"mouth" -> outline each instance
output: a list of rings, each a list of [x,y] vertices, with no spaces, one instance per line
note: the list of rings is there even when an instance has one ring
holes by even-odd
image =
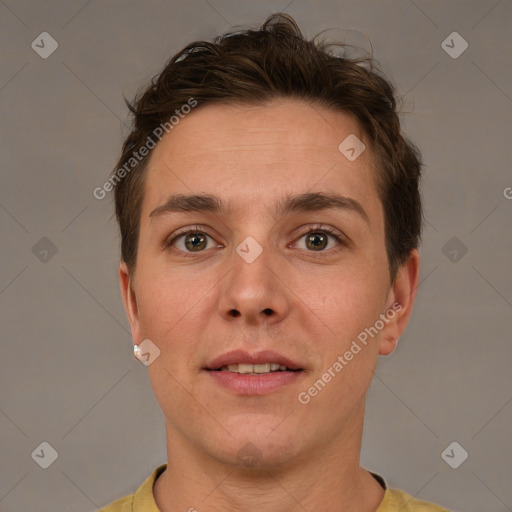
[[[220,371],[225,372],[227,371],[240,374],[257,375],[270,373],[290,371],[295,372],[299,372],[303,369],[291,369],[284,365],[277,363],[272,363],[249,364],[233,364],[225,365],[210,371]]]
[[[204,369],[214,371],[228,371],[243,374],[258,374],[282,371],[299,371],[304,369],[300,364],[287,357],[272,350],[263,350],[252,354],[243,350],[233,350],[215,358],[207,364]]]
[[[204,368],[217,384],[238,395],[261,395],[276,390],[292,383],[305,374],[305,368],[284,356],[269,350],[251,354],[244,351],[236,350],[220,356],[212,361]]]

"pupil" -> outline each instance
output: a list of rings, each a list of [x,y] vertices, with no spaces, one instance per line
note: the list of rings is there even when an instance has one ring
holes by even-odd
[[[187,245],[189,249],[200,248],[201,244],[204,243],[205,237],[199,234],[194,234],[189,236],[187,240]]]
[[[322,234],[317,233],[309,236],[308,240],[312,243],[314,247],[319,248],[317,247],[324,248],[325,246],[325,236]],[[322,237],[324,243],[320,243],[320,245],[318,245],[318,238],[321,237]]]

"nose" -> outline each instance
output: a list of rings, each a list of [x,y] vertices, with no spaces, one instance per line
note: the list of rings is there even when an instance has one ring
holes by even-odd
[[[233,252],[233,256],[230,261],[232,268],[225,280],[221,284],[221,293],[219,303],[219,312],[225,320],[247,325],[257,325],[263,323],[277,323],[287,316],[290,306],[290,290],[285,283],[285,271],[276,255],[269,249],[264,249],[255,260],[245,259],[243,253]]]

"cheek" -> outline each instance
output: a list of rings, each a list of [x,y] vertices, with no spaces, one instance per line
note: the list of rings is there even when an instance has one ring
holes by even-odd
[[[180,360],[184,370],[186,366],[186,361],[190,360],[195,351],[195,346],[199,341],[207,326],[207,320],[212,317],[214,305],[212,301],[215,289],[209,281],[197,275],[184,275],[176,271],[171,272],[167,270],[158,271],[157,265],[153,265],[150,272],[141,273],[138,277],[140,284],[137,297],[139,317],[142,335],[150,340],[158,346],[161,352],[162,361],[174,371],[178,366],[176,362]],[[181,367],[178,371],[183,372]]]
[[[317,397],[310,396],[313,408],[318,407],[318,414],[324,414],[328,403],[337,404],[332,413],[342,417],[358,403],[366,392],[373,376],[377,360],[379,335],[369,330],[379,318],[385,299],[386,286],[383,278],[372,265],[363,265],[359,268],[353,267],[339,272],[337,276],[324,281],[322,293],[317,295],[317,303],[314,309],[322,324],[328,328],[322,329],[323,335],[317,338],[316,350],[321,354],[321,363],[309,380],[314,386],[311,393],[318,393]]]
[[[165,261],[165,257],[149,257],[141,259],[139,265],[137,296],[139,308],[139,317],[142,325],[153,331],[157,329],[165,332],[174,324],[178,323],[201,299],[208,287],[201,278],[188,270],[173,266]]]
[[[312,411],[318,407],[318,414],[323,415],[328,411],[339,419],[344,417],[358,404],[365,393],[372,379],[377,360],[379,335],[369,330],[378,319],[384,299],[383,288],[379,288],[375,279],[362,277],[360,279],[332,280],[328,288],[326,287],[318,303],[316,316],[322,321],[318,324],[327,327],[321,329],[323,334],[316,338],[315,349],[320,356],[319,363],[308,382],[314,387],[304,390],[311,398]],[[332,408],[328,404],[335,404]]]
[[[366,265],[348,267],[339,271],[336,275],[332,275],[330,279],[324,279],[322,288],[317,295],[315,308],[320,316],[331,329],[333,336],[337,336],[346,343],[357,336],[360,332],[374,323],[382,311],[385,299],[386,286],[381,274],[372,270],[377,268],[370,263]]]
[[[335,359],[326,366],[323,371],[311,379],[311,385],[303,390],[300,398],[302,403],[309,402],[304,406],[305,410],[305,420],[312,423],[318,422],[318,418],[323,418],[323,429],[335,432],[339,431],[341,422],[345,421],[361,404],[372,380],[376,364],[376,358],[371,349],[363,348],[361,352],[353,357],[352,361],[339,362]],[[336,360],[339,365],[334,364]]]

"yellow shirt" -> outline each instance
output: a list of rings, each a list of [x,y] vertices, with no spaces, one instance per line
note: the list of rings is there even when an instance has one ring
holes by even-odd
[[[148,477],[135,493],[117,500],[109,505],[100,509],[100,512],[160,512],[155,502],[153,494],[153,485],[156,479],[166,468],[167,464],[163,464],[154,470],[150,477]],[[376,474],[372,473],[385,489],[384,497],[379,506],[376,512],[450,512],[450,511],[437,505],[423,501],[416,500],[408,494],[400,490],[387,488],[383,478]]]

